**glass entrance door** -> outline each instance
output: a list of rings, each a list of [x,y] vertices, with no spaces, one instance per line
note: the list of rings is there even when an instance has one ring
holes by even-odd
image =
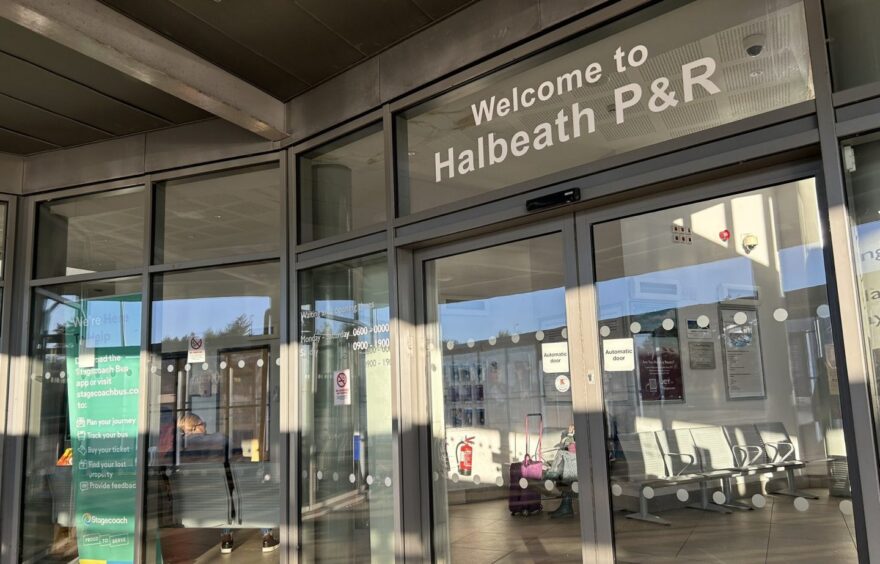
[[[433,560],[440,562],[520,562],[525,561],[580,562],[582,558],[582,510],[577,449],[585,432],[575,414],[583,411],[571,377],[576,363],[569,353],[571,311],[575,272],[565,253],[573,253],[571,220],[564,229],[549,229],[536,235],[515,232],[504,240],[476,241],[450,249],[434,250],[420,261],[426,288],[424,315],[425,360],[431,412],[431,487],[433,499]]]
[[[582,215],[578,221],[582,287],[597,311],[591,318],[588,364],[597,367],[603,388],[607,480],[598,480],[597,497],[607,500],[613,530],[606,555],[622,562],[856,562],[849,474],[824,258],[824,244],[816,182],[811,176],[795,180],[728,195],[711,185],[701,192],[682,193]]]

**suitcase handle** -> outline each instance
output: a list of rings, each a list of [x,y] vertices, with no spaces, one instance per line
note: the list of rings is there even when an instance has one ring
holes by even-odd
[[[529,454],[530,450],[530,442],[529,419],[531,417],[539,417],[539,425],[537,446],[534,460],[543,462],[542,446],[543,428],[543,415],[540,413],[530,413],[525,416],[526,449],[526,453]]]

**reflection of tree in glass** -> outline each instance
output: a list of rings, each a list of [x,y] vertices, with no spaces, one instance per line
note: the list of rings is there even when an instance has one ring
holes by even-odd
[[[253,333],[253,321],[252,316],[243,313],[231,321],[220,331],[209,329],[200,336],[207,342],[211,342],[219,338],[241,336],[239,337],[251,336]],[[182,345],[182,349],[186,347],[190,338],[197,335],[191,334],[179,337],[167,337],[163,339],[163,344],[174,345]]]

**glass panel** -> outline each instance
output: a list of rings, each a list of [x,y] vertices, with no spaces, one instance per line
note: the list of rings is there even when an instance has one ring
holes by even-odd
[[[281,210],[281,178],[277,163],[174,180],[156,186],[156,217],[154,263],[164,263],[278,251],[279,247]]]
[[[281,491],[279,404],[280,369],[279,316],[280,267],[275,262],[160,275],[155,278],[151,340],[149,413],[150,431],[147,501],[148,557],[167,562],[215,561],[221,553],[230,553],[232,562],[251,562],[272,551],[270,562],[278,562],[278,526],[280,521]]]
[[[803,8],[801,0],[697,0],[690,3],[676,0],[657,5],[503,70],[408,112],[399,123],[400,214],[414,213],[636,149],[814,98]]]
[[[429,304],[427,311],[432,430],[434,550],[439,561],[580,561],[581,541],[577,496],[579,490],[568,352],[562,236],[555,234],[431,261],[426,264]]]
[[[824,0],[824,5],[831,62],[832,76],[835,90],[842,90],[865,84],[880,81],[880,37],[876,32],[876,22],[880,20],[880,4],[875,0]]]
[[[22,562],[92,562],[101,561],[132,562],[134,558],[134,522],[139,511],[136,504],[136,461],[140,387],[141,281],[137,278],[66,284],[36,289],[33,307],[33,328],[30,347],[30,405],[25,461],[25,484],[23,493]]]
[[[300,238],[303,243],[382,223],[386,218],[384,139],[381,123],[305,154],[299,159],[300,221]]]
[[[114,270],[141,266],[143,261],[144,217],[144,203],[143,188],[139,187],[87,196],[40,203],[37,209],[37,228],[35,260],[35,278],[44,278]]]
[[[864,336],[875,406],[875,425],[880,432],[880,419],[876,419],[880,408],[880,181],[880,135],[867,136],[859,145],[843,147],[850,215],[853,227],[852,234],[857,260],[856,266],[861,299],[862,331]]]
[[[823,256],[823,243],[815,179],[804,180],[671,208],[600,224],[594,228],[600,345],[602,360],[611,497],[617,557],[628,562],[651,562],[672,559],[736,562],[855,562],[851,493]]]
[[[300,272],[300,341],[301,501],[302,558],[308,562],[391,562],[395,559],[393,486],[395,479],[392,457],[392,416],[393,408],[389,340],[389,310],[387,257],[382,253]]]

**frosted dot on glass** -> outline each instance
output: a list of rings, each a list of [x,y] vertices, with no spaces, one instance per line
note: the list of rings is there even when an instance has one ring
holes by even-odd
[[[520,485],[521,489],[526,489],[528,486],[528,481],[524,478],[520,478],[519,483],[519,487]]]
[[[45,379],[47,380],[51,380],[52,378],[52,376],[50,372],[46,372],[44,376]]]
[[[452,474],[451,479],[451,480],[453,483],[457,483],[459,480],[459,475],[457,474]]]
[[[318,472],[317,470],[316,476],[318,480],[322,480],[323,478],[323,472],[319,470]]]
[[[720,491],[717,491],[713,493],[712,498],[714,502],[715,503],[719,505],[723,504],[727,501],[724,493]]]
[[[698,327],[703,328],[705,328],[709,326],[710,320],[708,316],[704,315],[700,315],[697,319],[697,323]]]
[[[613,496],[618,496],[622,495],[622,487],[618,484],[612,484],[611,488],[611,492]]]
[[[511,336],[511,341],[514,343],[518,343],[520,340],[520,336],[519,334],[515,334]]]
[[[307,470],[303,470],[302,473],[302,478],[304,479],[308,477],[308,472]]]
[[[778,308],[774,310],[773,315],[774,319],[779,322],[784,322],[788,317],[788,313],[786,309],[782,308]]]
[[[475,345],[475,341],[472,339],[468,339],[467,344],[468,348],[474,348]]]
[[[66,373],[65,371],[61,371],[59,374],[59,376],[61,379],[65,379],[66,377]]]
[[[830,309],[827,304],[823,304],[818,306],[816,312],[819,318],[828,318],[830,315]]]
[[[684,502],[688,501],[689,497],[689,492],[683,488],[679,488],[676,493],[676,496],[679,501]]]
[[[574,493],[578,493],[579,489],[579,483],[577,482],[573,482],[571,486],[571,488]]]
[[[535,337],[537,341],[543,341],[543,340],[545,336],[544,332],[542,330],[538,330],[535,334]]]
[[[153,365],[155,366],[151,366],[151,372],[155,374],[156,372],[157,374],[159,370],[157,366]],[[77,361],[77,365],[79,364]]]
[[[742,312],[738,312],[734,314],[733,319],[736,324],[741,325],[745,324],[748,320],[748,317],[746,313]]]
[[[604,325],[600,327],[599,332],[600,336],[604,337],[608,337],[610,335],[611,331],[609,327]]]
[[[437,472],[433,472],[432,475],[433,481],[438,481],[439,477],[439,475]]]
[[[662,323],[662,327],[663,329],[668,331],[672,330],[675,326],[675,324],[674,320],[670,318],[665,318]]]
[[[766,505],[766,498],[761,494],[754,494],[751,499],[752,505],[757,508],[764,508]]]
[[[334,482],[338,481],[339,477],[339,476],[338,472],[334,472],[332,475],[332,479]]]
[[[209,367],[208,363],[203,363],[201,367],[203,371],[207,371],[209,368]]]
[[[641,331],[642,327],[640,323],[638,322],[635,322],[631,323],[630,328],[631,333],[636,334],[637,334]]]
[[[356,480],[355,476],[353,473],[349,475],[349,482],[353,484]]]
[[[449,340],[451,341],[447,341],[446,346],[448,350],[452,350],[453,349],[455,345],[453,341]]]
[[[796,510],[803,512],[807,511],[809,508],[809,503],[804,497],[798,497],[794,500],[793,504]]]
[[[167,372],[169,373],[173,373],[174,371],[174,365],[169,364],[167,367]]]
[[[374,483],[374,479],[372,475],[368,475],[366,478],[366,481],[367,485],[371,485]]]
[[[552,491],[555,487],[554,482],[550,480],[546,480],[544,484],[545,489],[548,491]]]
[[[504,481],[502,476],[498,476],[497,478],[496,476],[495,482],[496,486],[500,487],[504,485]]]
[[[184,368],[186,372],[189,372],[191,369],[191,365],[186,363]]]
[[[844,515],[849,516],[853,515],[853,505],[851,500],[842,500],[839,505],[840,512]]]
[[[392,485],[392,481],[390,477],[386,477],[384,480],[384,483],[386,487],[390,487]]]
[[[245,366],[245,361],[243,360],[239,360],[238,365],[237,363],[238,368],[244,368]]]
[[[647,487],[646,487],[642,490],[642,494],[645,499],[650,499],[654,498],[655,494],[655,492],[653,488],[649,486]]]
[[[567,339],[568,335],[567,328],[563,328],[561,331],[561,335],[563,339]]]
[[[262,367],[264,366],[264,362],[263,359],[258,359],[256,363],[256,364],[258,367]]]
[[[276,366],[280,366],[281,365],[281,361],[280,357],[278,358],[276,358],[275,361]]]
[[[489,344],[493,346],[497,343],[497,341],[496,337],[493,336],[488,339]]]
[[[220,364],[220,368],[222,369],[226,369],[228,365],[226,361],[222,361]]]
[[[481,483],[481,479],[479,475],[474,475],[473,479],[473,483],[476,485],[478,485]]]

